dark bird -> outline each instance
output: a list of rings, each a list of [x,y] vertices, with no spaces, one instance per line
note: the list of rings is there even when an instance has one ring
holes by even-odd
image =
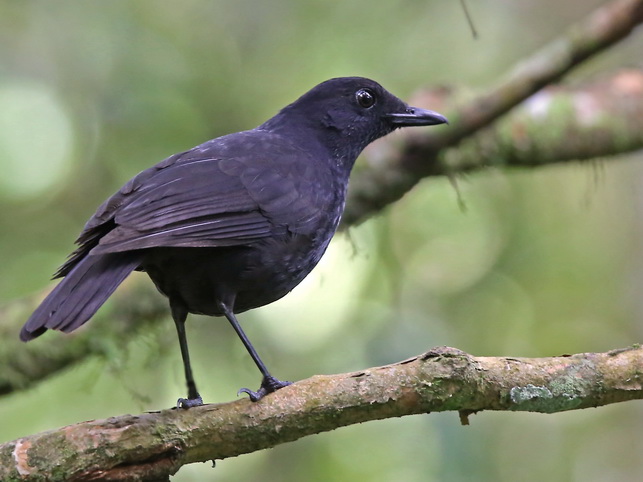
[[[234,315],[279,300],[301,282],[320,260],[338,226],[344,207],[349,176],[356,158],[368,144],[400,127],[445,124],[447,120],[436,112],[408,106],[377,83],[364,77],[335,78],[319,84],[256,129],[225,135],[173,156],[138,174],[97,209],[76,241],[78,247],[53,277],[62,279],[26,322],[19,336],[24,342],[36,338],[50,328],[70,333],[88,321],[133,269],[147,272],[159,291],[167,297],[178,334],[188,391],[188,399],[178,399],[178,406],[186,408],[203,404],[192,374],[184,324],[189,313],[227,317],[263,376],[259,391],[241,388],[254,401],[290,383],[273,378],[246,336]]]

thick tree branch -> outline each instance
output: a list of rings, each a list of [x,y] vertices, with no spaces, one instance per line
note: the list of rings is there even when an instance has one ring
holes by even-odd
[[[312,377],[285,388],[254,404],[246,399],[219,405],[207,405],[187,410],[167,410],[134,416],[129,415],[82,423],[27,437],[0,445],[0,480],[166,480],[184,464],[227,458],[263,449],[306,436],[365,421],[440,411],[459,411],[463,423],[468,423],[468,415],[484,410],[524,411],[554,413],[643,398],[643,349],[639,346],[605,353],[591,353],[545,358],[474,357],[454,348],[441,347],[399,363],[352,373]]]
[[[548,84],[559,80],[581,63],[626,37],[643,21],[643,0],[616,0],[596,10],[587,19],[572,27],[562,36],[513,68],[507,76],[490,89],[457,107],[450,109],[434,103],[431,108],[441,111],[451,120],[450,126],[434,129],[421,135],[416,132],[405,133],[401,147],[389,151],[385,159],[369,169],[364,169],[353,182],[347,209],[343,218],[346,225],[356,224],[400,198],[422,178],[443,171],[436,159],[439,152],[448,147],[452,147],[492,123],[501,116]]]

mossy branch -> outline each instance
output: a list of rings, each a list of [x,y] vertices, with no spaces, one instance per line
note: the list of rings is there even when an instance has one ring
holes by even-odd
[[[26,437],[0,445],[0,479],[29,481],[116,480],[167,480],[185,464],[218,460],[271,447],[310,435],[365,421],[442,411],[458,411],[463,424],[469,424],[469,415],[485,410],[524,411],[551,413],[592,407],[643,398],[643,348],[635,347],[603,353],[590,353],[543,358],[475,357],[453,348],[439,347],[413,358],[391,365],[345,374],[317,376],[298,382],[266,397],[256,404],[245,399],[223,404],[207,405],[187,410],[168,410],[138,415],[128,415],[81,423]]]

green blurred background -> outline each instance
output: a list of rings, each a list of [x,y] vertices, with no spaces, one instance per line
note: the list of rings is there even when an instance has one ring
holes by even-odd
[[[71,249],[73,240],[99,203],[140,170],[207,139],[257,125],[318,82],[334,76],[359,75],[375,78],[402,98],[426,84],[460,84],[480,90],[603,1],[469,1],[481,38],[473,40],[459,2],[398,0],[305,1],[287,0],[88,2],[68,1],[1,2],[0,16],[0,304],[40,291]],[[382,214],[336,239],[318,269],[287,298],[241,317],[249,335],[275,374],[290,380],[395,362],[444,343],[477,355],[542,356],[619,348],[642,340],[643,232],[643,155],[637,152],[614,162],[507,171],[489,170],[459,179],[466,210],[459,209],[456,192],[445,177],[427,180]],[[396,481],[643,480],[643,413],[639,402],[555,415],[484,412],[471,418],[472,426],[461,427],[456,413],[408,417],[353,426],[233,459],[184,467],[173,480]],[[0,399],[0,442],[87,419],[168,407],[185,391],[175,330],[168,317],[153,332],[115,347],[109,360],[90,360],[33,388]],[[241,385],[256,388],[258,373],[226,322],[193,316],[188,326],[197,380],[207,402],[229,401]],[[575,72],[574,81],[643,61],[640,33]],[[47,342],[55,344],[62,334],[50,333]]]

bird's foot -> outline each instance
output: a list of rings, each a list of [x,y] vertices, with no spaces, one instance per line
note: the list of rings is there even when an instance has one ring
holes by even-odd
[[[192,398],[179,398],[177,402],[177,408],[179,409],[183,408],[184,409],[190,408],[203,405],[203,401],[201,396],[197,392],[196,397]]]
[[[249,397],[252,402],[257,402],[266,395],[284,387],[292,384],[292,382],[285,381],[281,381],[272,376],[268,376],[263,378],[261,385],[259,390],[255,392],[247,388],[242,388],[239,390],[237,395],[244,393],[248,394]]]

